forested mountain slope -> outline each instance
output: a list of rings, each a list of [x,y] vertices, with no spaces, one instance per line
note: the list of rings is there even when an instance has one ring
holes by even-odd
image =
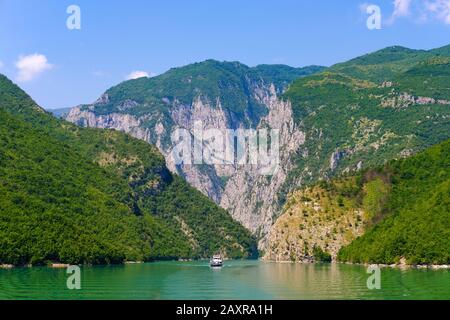
[[[27,95],[4,76],[0,77],[0,263],[23,264],[39,264],[55,261],[67,263],[117,263],[129,260],[142,260],[207,257],[216,252],[220,252],[230,257],[246,257],[255,255],[255,241],[247,230],[211,201],[166,168],[164,158],[155,147],[117,131],[80,128],[64,121],[57,120],[34,103]]]
[[[380,168],[364,170],[356,175],[342,177],[319,183],[292,193],[283,213],[276,222],[270,233],[265,259],[303,261],[313,259],[319,260],[324,256],[329,255],[337,260],[361,263],[408,264],[450,264],[450,139],[407,159],[392,161]]]

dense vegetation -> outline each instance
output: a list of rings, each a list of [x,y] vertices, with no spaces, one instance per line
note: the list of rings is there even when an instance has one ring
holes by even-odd
[[[294,158],[294,167],[289,173],[287,180],[279,193],[280,204],[284,203],[287,193],[298,186],[314,183],[320,179],[327,179],[345,172],[354,171],[359,167],[368,168],[385,164],[389,160],[414,154],[431,146],[450,138],[449,126],[450,108],[446,101],[450,99],[450,80],[449,47],[428,51],[407,49],[402,47],[390,47],[331,67],[320,73],[298,79],[289,87],[284,97],[292,102],[294,117],[299,127],[307,136],[300,155]],[[430,98],[419,102],[418,97]]]
[[[294,166],[279,194],[280,204],[284,204],[285,212],[278,220],[291,227],[271,235],[274,239],[290,239],[292,246],[285,248],[276,241],[270,253],[274,255],[293,249],[293,241],[302,247],[305,241],[335,255],[335,249],[347,244],[366,230],[365,234],[340,251],[338,258],[343,261],[393,263],[404,261],[408,263],[449,263],[450,246],[448,160],[450,80],[450,46],[428,51],[391,47],[330,67],[322,72],[296,80],[283,96],[292,102],[294,117],[297,124],[306,134],[306,140],[294,162]],[[443,141],[448,141],[411,159],[389,162],[393,160],[411,156]],[[322,234],[331,215],[336,227],[330,233]],[[304,203],[317,203],[323,208],[317,211]],[[295,227],[302,215],[306,215],[299,231]],[[305,202],[301,196],[309,193],[312,200]],[[354,212],[364,212],[361,216],[355,216]],[[301,189],[286,196],[297,187]],[[310,235],[304,230],[313,230]],[[379,170],[369,169],[382,166]],[[321,179],[328,182],[316,183]],[[299,233],[300,240],[294,238]],[[335,208],[330,211],[329,204]]]
[[[265,257],[272,259],[287,260],[287,256],[295,261],[304,259],[304,255],[313,255],[316,261],[326,261],[330,258],[357,263],[412,264],[450,264],[450,139],[416,155],[405,159],[392,161],[381,167],[364,170],[356,174],[347,174],[334,179],[321,181],[316,184],[297,190],[291,194],[282,214],[273,227],[269,236],[270,245]]]
[[[247,257],[256,255],[256,243],[248,231],[208,199],[167,170],[163,158],[156,148],[122,133],[115,131],[79,128],[69,123],[55,119],[40,108],[21,90],[0,74],[0,263],[23,264],[41,264],[53,261],[68,263],[118,263],[128,260],[141,260],[207,257],[219,251],[230,257]]]
[[[422,61],[415,66],[404,73],[397,76],[393,79],[398,85],[398,90],[419,96],[426,97],[431,97],[435,99],[448,99],[450,96],[450,56],[446,57],[435,57]]]
[[[96,105],[95,114],[108,114],[112,112],[126,112],[138,116],[146,115],[150,111],[154,114],[161,114],[163,123],[171,125],[171,119],[168,113],[169,106],[176,102],[186,105],[190,105],[198,98],[214,107],[219,100],[222,108],[238,119],[245,119],[247,126],[256,126],[260,118],[268,112],[267,108],[253,96],[248,94],[252,88],[264,84],[273,83],[278,91],[290,84],[293,80],[322,70],[322,67],[314,66],[302,68],[297,68],[281,65],[263,65],[252,68],[238,62],[221,62],[213,60],[206,61],[172,69],[161,75],[150,78],[142,78],[124,82],[110,89],[106,93],[109,99],[106,103]],[[126,100],[131,100],[137,103],[131,110],[121,107]],[[149,119],[148,128],[154,127],[154,119]]]
[[[313,250],[313,256],[315,261],[320,262],[331,262],[332,260],[332,259],[331,255],[319,247],[314,247]]]
[[[372,81],[378,83],[391,80],[399,73],[405,72],[419,62],[431,57],[436,56],[438,52],[411,49],[399,46],[393,46],[378,51],[361,56],[343,63],[337,64],[330,68],[330,71],[344,73],[352,77]],[[439,51],[442,53],[445,51]]]
[[[359,187],[353,190],[355,194],[362,194],[364,198],[363,204],[370,213],[370,218],[373,223],[364,234],[349,245],[341,249],[338,255],[338,260],[362,263],[399,263],[403,257],[408,264],[450,264],[450,139],[445,142],[437,145],[417,155],[407,159],[392,162],[377,171],[367,171],[359,176]],[[374,182],[378,185],[369,190],[361,187]]]
[[[309,66],[301,68],[296,68],[285,65],[259,65],[252,69],[255,73],[260,75],[267,83],[273,83],[280,92],[284,91],[294,80],[320,72],[327,68],[320,66]]]

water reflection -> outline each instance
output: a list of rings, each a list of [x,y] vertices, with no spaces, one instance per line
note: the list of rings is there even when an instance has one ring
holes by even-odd
[[[118,266],[82,267],[82,290],[74,291],[66,289],[67,274],[64,269],[36,268],[18,268],[10,270],[0,270],[0,299],[220,299],[396,299],[450,299],[450,278],[448,270],[427,270],[383,268],[381,272],[381,290],[369,290],[365,284],[370,275],[366,273],[366,268],[362,266],[339,264],[304,264],[276,263],[257,261],[226,261],[222,268],[210,268],[208,261],[193,262],[164,262]]]

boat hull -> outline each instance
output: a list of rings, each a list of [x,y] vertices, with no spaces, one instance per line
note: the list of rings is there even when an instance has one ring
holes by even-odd
[[[218,263],[215,263],[211,262],[210,265],[212,267],[222,267],[223,265],[223,263],[222,262]]]

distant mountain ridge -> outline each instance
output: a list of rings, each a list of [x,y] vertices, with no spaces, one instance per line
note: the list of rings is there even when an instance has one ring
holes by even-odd
[[[55,117],[64,119],[67,115],[70,112],[71,108],[57,108],[55,109],[48,109],[47,111],[53,114]]]

